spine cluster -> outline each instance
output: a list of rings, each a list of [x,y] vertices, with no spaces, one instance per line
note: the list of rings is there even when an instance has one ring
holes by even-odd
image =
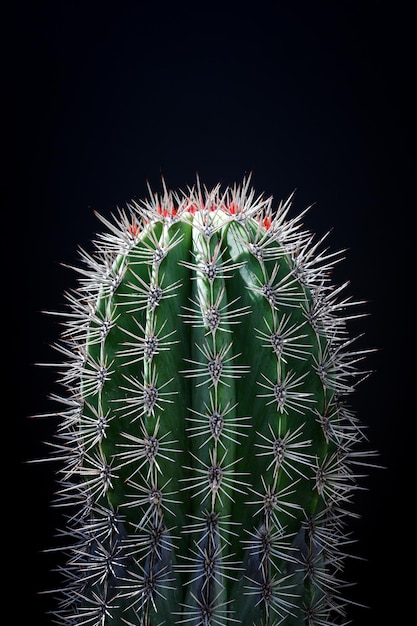
[[[60,380],[67,392],[57,400],[64,405],[52,457],[61,463],[57,504],[66,511],[64,582],[54,615],[58,624],[89,626],[187,624],[201,626],[242,624],[250,626],[329,626],[343,622],[346,612],[342,578],[347,538],[345,529],[351,497],[357,487],[358,471],[371,453],[360,451],[364,435],[346,400],[365,373],[357,368],[366,351],[354,350],[346,328],[354,302],[330,283],[331,269],[341,256],[322,249],[301,226],[301,216],[289,219],[290,200],[273,211],[271,199],[257,198],[247,182],[228,190],[192,188],[180,193],[165,192],[117,214],[96,241],[94,255],[83,251],[78,288],[66,295],[70,306],[58,350],[63,357]]]

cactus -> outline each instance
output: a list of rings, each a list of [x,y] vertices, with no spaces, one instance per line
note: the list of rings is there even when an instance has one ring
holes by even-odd
[[[343,597],[345,552],[351,537],[347,531],[350,504],[369,453],[362,450],[363,430],[346,400],[366,373],[357,368],[366,351],[354,350],[346,328],[356,304],[329,281],[333,265],[341,259],[340,253],[330,253],[303,228],[301,217],[288,218],[292,198],[273,209],[271,199],[255,195],[248,178],[232,188],[207,190],[198,183],[187,191],[151,193],[148,200],[130,205],[108,219],[99,216],[107,231],[96,238],[94,254],[81,250],[78,288],[66,294],[68,307],[57,349],[60,354],[59,375],[66,394],[54,397],[63,407],[51,458],[61,463],[56,503],[65,511],[63,583],[53,613],[56,623],[76,626],[163,625],[329,626],[344,621],[349,600]]]

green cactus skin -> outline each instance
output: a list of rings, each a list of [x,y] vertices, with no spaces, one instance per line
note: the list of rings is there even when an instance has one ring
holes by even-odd
[[[69,306],[60,343],[55,346],[63,357],[60,369],[65,396],[54,398],[64,405],[51,458],[62,462],[56,501],[66,511],[64,583],[54,613],[55,623],[76,626],[154,626],[177,624],[208,626],[242,624],[250,626],[327,626],[344,622],[348,600],[343,598],[343,581],[349,505],[358,484],[357,468],[366,464],[367,453],[362,451],[363,431],[345,400],[366,373],[356,368],[366,351],[354,351],[346,329],[353,301],[330,283],[331,269],[341,255],[318,250],[323,242],[302,229],[301,216],[288,219],[291,198],[273,211],[272,200],[255,195],[248,179],[234,188],[207,190],[198,183],[186,192],[150,194],[150,200],[130,205],[110,221],[101,217],[108,231],[97,238],[93,256],[83,251],[78,288],[66,294]]]

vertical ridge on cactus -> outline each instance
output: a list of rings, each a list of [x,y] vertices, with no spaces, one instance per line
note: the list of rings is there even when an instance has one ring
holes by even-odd
[[[342,257],[325,249],[302,227],[301,216],[288,218],[292,198],[273,209],[272,200],[256,195],[248,180],[224,191],[196,186],[185,191],[151,194],[149,199],[118,211],[112,221],[100,217],[107,231],[97,236],[93,255],[82,249],[78,288],[65,295],[69,306],[60,342],[56,347],[64,361],[58,366],[65,394],[57,399],[63,406],[52,457],[61,462],[56,503],[68,511],[62,586],[53,615],[56,623],[76,626],[158,626],[163,624],[277,626],[330,626],[344,621],[348,602],[344,597],[343,569],[350,537],[346,530],[350,504],[361,477],[357,472],[373,453],[362,450],[363,429],[346,402],[365,373],[358,366],[368,351],[354,349],[347,329],[351,308],[361,304],[341,295],[345,287],[331,284],[331,269]]]

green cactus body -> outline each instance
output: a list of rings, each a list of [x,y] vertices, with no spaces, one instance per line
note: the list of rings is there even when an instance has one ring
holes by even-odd
[[[342,598],[346,508],[357,483],[358,444],[364,437],[345,401],[359,375],[356,366],[364,352],[353,352],[345,329],[350,299],[338,300],[341,289],[331,286],[328,275],[339,254],[320,253],[310,234],[301,229],[300,217],[288,219],[290,200],[273,211],[271,201],[256,197],[248,182],[225,191],[194,188],[185,193],[165,193],[119,213],[112,223],[102,218],[108,230],[97,239],[94,256],[82,252],[84,264],[77,290],[67,295],[70,305],[59,349],[65,355],[62,382],[67,390],[54,456],[64,460],[57,501],[69,510],[67,529],[68,555],[64,569],[65,584],[55,615],[58,623],[93,626],[185,624],[207,626],[240,624],[261,626],[286,625],[329,626],[344,618],[346,601]]]

